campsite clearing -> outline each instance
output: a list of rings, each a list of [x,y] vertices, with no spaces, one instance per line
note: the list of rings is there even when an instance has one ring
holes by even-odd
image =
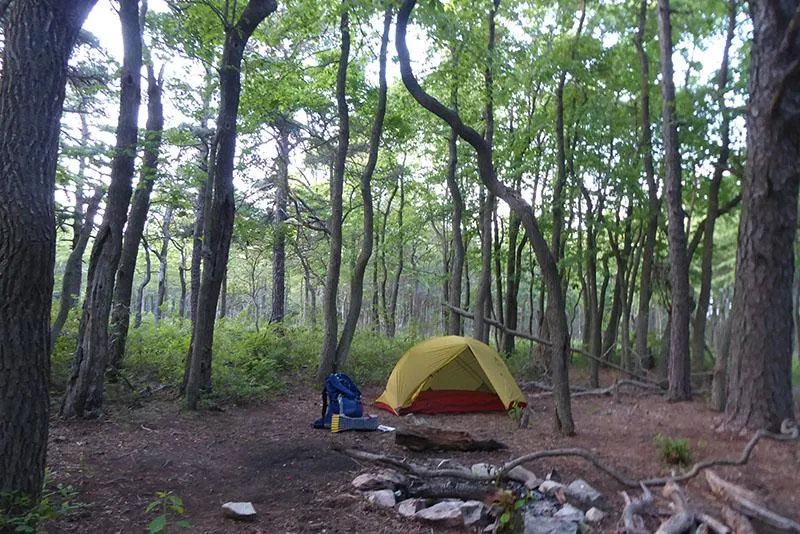
[[[321,409],[318,390],[297,386],[271,402],[217,412],[184,412],[171,392],[163,391],[136,409],[112,404],[106,419],[65,423],[54,418],[51,426],[48,462],[55,482],[76,486],[79,501],[89,505],[73,519],[44,524],[48,532],[141,532],[157,514],[144,512],[159,492],[171,491],[183,499],[192,532],[225,533],[339,532],[344,533],[430,533],[432,528],[364,502],[349,484],[356,474],[371,466],[362,466],[330,448],[334,444],[397,455],[411,454],[395,445],[393,433],[334,433],[310,428]],[[644,477],[666,472],[654,440],[657,435],[687,439],[694,459],[738,456],[748,437],[715,433],[713,427],[716,415],[699,402],[667,404],[658,395],[623,395],[618,404],[610,397],[575,398],[574,411],[579,435],[562,439],[552,431],[552,407],[549,399],[532,399],[530,427],[520,430],[506,414],[424,415],[426,422],[454,430],[467,430],[477,437],[498,439],[509,446],[508,451],[467,453],[451,452],[434,454],[468,463],[486,462],[499,463],[527,452],[558,447],[582,447],[592,450],[629,476]],[[797,444],[760,442],[748,466],[718,470],[721,476],[761,493],[776,512],[800,521],[800,495],[796,490],[800,474],[800,451]],[[541,476],[555,467],[564,479],[584,478],[609,498],[611,512],[603,525],[603,532],[613,531],[621,507],[620,486],[579,459],[556,459],[529,464],[528,468]],[[221,518],[220,506],[227,501],[252,501],[259,515],[256,522],[242,524]],[[691,503],[710,501],[710,492],[701,476],[684,486]],[[402,426],[404,419],[369,407],[387,425]],[[369,402],[381,391],[368,387],[364,393]]]

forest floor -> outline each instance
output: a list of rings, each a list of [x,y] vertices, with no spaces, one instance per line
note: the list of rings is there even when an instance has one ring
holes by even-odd
[[[158,492],[170,491],[181,498],[193,533],[430,533],[432,528],[365,502],[349,484],[357,473],[369,468],[332,449],[332,445],[355,446],[385,454],[410,455],[395,445],[393,433],[332,433],[310,428],[320,411],[320,392],[296,385],[275,399],[261,404],[192,413],[182,409],[174,393],[164,390],[134,405],[113,403],[102,420],[65,422],[56,418],[51,422],[48,462],[54,482],[73,485],[85,507],[68,519],[44,524],[46,532],[141,533],[158,513],[145,511]],[[532,399],[530,426],[522,430],[505,414],[424,416],[429,423],[446,428],[466,430],[480,438],[493,438],[508,444],[508,450],[490,453],[436,453],[468,464],[486,461],[497,464],[528,452],[559,447],[586,447],[630,477],[643,478],[666,473],[653,438],[657,435],[687,439],[695,460],[738,456],[749,438],[714,431],[717,415],[700,402],[668,404],[659,395],[622,395],[618,402],[609,397],[584,397],[572,401],[577,436],[562,439],[552,431],[553,409],[549,398]],[[799,444],[761,441],[747,466],[716,469],[723,477],[761,493],[774,510],[800,522],[800,448]],[[541,477],[555,467],[565,482],[582,477],[606,495],[612,512],[600,530],[613,533],[622,504],[619,484],[580,459],[547,459],[526,466]],[[227,501],[251,501],[259,514],[254,523],[239,523],[221,517],[220,506]],[[702,476],[685,484],[690,502],[715,509]],[[403,419],[371,408],[386,425],[401,426]],[[368,387],[368,402],[381,392]],[[611,383],[615,377],[606,374],[605,383]]]

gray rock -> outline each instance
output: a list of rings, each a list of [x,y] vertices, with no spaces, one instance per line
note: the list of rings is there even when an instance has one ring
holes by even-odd
[[[543,498],[528,503],[525,507],[525,512],[535,516],[553,516],[559,507],[558,502],[553,499],[547,498]]]
[[[546,480],[539,485],[539,491],[546,495],[552,495],[559,489],[563,490],[567,487],[563,484],[552,480]]]
[[[364,492],[364,494],[367,500],[379,506],[389,508],[395,506],[395,497],[394,492],[390,489],[383,489],[381,490]]]
[[[565,490],[565,494],[571,502],[575,502],[584,505],[594,505],[601,501],[603,495],[582,479],[577,479],[568,485]]]
[[[521,466],[516,466],[507,473],[509,478],[525,485],[529,489],[535,489],[543,482],[534,473]]]
[[[583,511],[569,504],[565,504],[552,516],[558,518],[568,521],[578,523],[584,519],[584,515]]]
[[[257,514],[251,502],[228,502],[222,505],[222,512],[224,517],[232,519],[248,521],[255,519]]]
[[[461,513],[464,526],[470,527],[480,521],[484,517],[485,511],[485,505],[480,501],[472,500],[464,502],[461,506]]]
[[[606,514],[602,511],[595,507],[591,507],[585,514],[585,518],[587,522],[592,523],[597,523],[601,522],[604,518]]]
[[[407,478],[396,472],[388,470],[376,473],[365,473],[358,476],[352,481],[354,487],[362,491],[369,491],[385,489],[396,489],[407,485]]]
[[[463,501],[454,500],[452,501],[443,501],[417,512],[414,517],[427,521],[434,522],[444,526],[453,527],[457,527],[463,525],[463,521],[461,508],[464,503]]]
[[[563,520],[559,518],[538,516],[526,513],[523,518],[524,524],[524,534],[576,534],[578,531],[578,523]]]
[[[411,499],[406,499],[397,504],[397,510],[399,514],[405,517],[412,517],[419,511],[427,507],[427,503],[425,499],[417,498],[409,498]]]
[[[487,463],[478,463],[471,466],[472,473],[481,476],[494,476],[498,471],[497,467]]]

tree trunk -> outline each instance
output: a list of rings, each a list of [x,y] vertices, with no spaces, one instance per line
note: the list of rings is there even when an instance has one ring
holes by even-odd
[[[521,265],[521,257],[526,240],[525,238],[518,242],[519,238],[520,218],[513,212],[509,217],[509,233],[508,256],[506,268],[506,294],[504,315],[505,325],[508,330],[516,330],[518,325],[518,296],[522,270]],[[515,337],[504,330],[501,339],[501,353],[512,354],[515,348]]]
[[[691,400],[691,377],[689,343],[690,300],[687,243],[684,226],[684,212],[682,204],[682,184],[680,152],[675,111],[675,89],[673,79],[672,54],[672,33],[670,19],[670,0],[659,0],[659,38],[661,57],[664,135],[665,173],[668,220],[668,239],[669,247],[672,312],[671,335],[668,370],[669,386],[667,398],[671,401]]]
[[[638,30],[635,39],[635,43],[640,64],[640,82],[641,135],[639,150],[643,160],[646,181],[648,188],[648,215],[643,256],[635,338],[635,354],[642,368],[651,369],[654,365],[648,346],[650,303],[652,292],[652,281],[653,263],[655,256],[659,214],[661,209],[653,162],[652,134],[649,93],[650,89],[649,61],[644,47],[647,13],[647,0],[641,0],[640,6]]]
[[[398,261],[390,293],[390,298],[388,308],[386,326],[386,333],[389,338],[393,338],[396,331],[396,314],[399,291],[400,282],[404,266],[405,239],[404,228],[405,190],[404,177],[401,173],[399,177],[400,204],[398,211],[398,238],[399,242],[397,247]]]
[[[157,327],[163,313],[162,308],[165,301],[167,292],[167,280],[168,254],[170,239],[170,227],[173,211],[172,206],[166,206],[162,228],[162,238],[161,249],[156,255],[159,261],[158,284],[156,301],[154,311],[154,322]]]
[[[784,418],[794,419],[791,384],[792,330],[792,286],[794,270],[793,248],[797,223],[797,203],[800,160],[800,116],[797,111],[800,100],[800,79],[797,75],[800,46],[797,29],[799,1],[770,2],[752,0],[749,5],[754,28],[750,67],[747,145],[748,156],[742,187],[743,191],[733,308],[731,370],[726,419],[729,426],[778,430]]]
[[[709,188],[707,209],[704,227],[703,250],[701,265],[701,284],[693,323],[692,354],[692,363],[693,371],[698,373],[704,371],[706,319],[711,293],[714,228],[719,206],[719,196],[723,174],[728,165],[729,147],[729,135],[730,113],[725,103],[724,97],[728,74],[728,58],[736,24],[736,0],[729,0],[729,14],[728,27],[719,77],[717,98],[722,116],[722,122],[720,126],[721,141],[719,154]]]
[[[456,131],[451,128],[448,144],[449,155],[446,179],[452,202],[452,211],[451,226],[453,245],[453,256],[450,265],[449,304],[457,308],[461,307],[462,280],[465,252],[462,231],[462,226],[464,203],[457,178],[457,145],[458,135]],[[461,335],[463,331],[462,318],[449,307],[446,333],[452,335]],[[451,98],[453,109],[458,110],[458,91],[457,70],[460,53],[460,47],[458,52],[453,51],[453,63],[454,77]]]
[[[72,366],[72,372],[61,408],[61,415],[67,418],[98,418],[103,408],[105,370],[110,361],[108,329],[115,277],[122,250],[123,232],[132,191],[132,183],[138,138],[138,115],[140,103],[140,84],[142,61],[142,35],[139,19],[139,0],[121,0],[119,11],[123,37],[124,55],[121,80],[120,103],[115,152],[112,163],[111,178],[103,220],[94,242],[89,264],[86,297],[84,301],[77,346]]]
[[[475,302],[473,328],[473,338],[488,344],[489,340],[489,326],[485,319],[488,314],[488,304],[491,287],[491,280],[492,220],[491,214],[495,200],[493,194],[484,195],[483,190],[480,195],[481,201],[480,217],[481,225],[480,237],[481,241],[481,269]]]
[[[336,359],[335,368],[341,368],[346,361],[361,312],[363,298],[364,278],[368,263],[373,251],[374,213],[372,197],[371,182],[377,162],[386,108],[387,94],[386,71],[386,63],[389,33],[392,20],[392,8],[388,7],[384,13],[384,23],[379,56],[379,90],[377,107],[369,144],[369,153],[367,163],[360,177],[360,184],[364,207],[363,235],[361,248],[354,267],[350,287],[350,303],[346,319],[336,351]]]
[[[143,237],[142,243],[145,253],[145,272],[137,290],[135,301],[135,307],[134,328],[139,328],[142,323],[142,316],[144,308],[144,292],[151,279],[152,269],[150,255],[150,249],[146,240]]]
[[[534,248],[549,293],[548,312],[551,331],[550,339],[553,344],[552,355],[555,413],[555,426],[565,435],[574,435],[574,423],[572,419],[567,364],[569,344],[564,295],[556,261],[546,241],[531,207],[520,195],[497,179],[492,159],[492,153],[483,137],[476,131],[462,122],[458,114],[443,105],[420,87],[411,69],[409,53],[406,43],[406,26],[416,0],[405,0],[398,14],[396,40],[402,79],[406,87],[420,105],[443,120],[474,148],[477,156],[479,175],[482,181],[493,194],[502,199],[519,215]]]
[[[179,316],[182,321],[186,316],[186,299],[187,293],[186,274],[187,270],[186,263],[186,258],[184,245],[182,244],[179,250],[180,254],[179,279],[181,290],[179,304]]]
[[[278,134],[278,151],[275,190],[275,197],[273,207],[273,222],[275,229],[274,241],[272,248],[272,299],[270,319],[270,323],[281,323],[285,315],[286,289],[285,284],[285,261],[286,255],[285,251],[287,208],[287,196],[289,188],[288,179],[288,169],[290,161],[289,130],[288,120],[281,119],[277,126]]]
[[[336,370],[336,349],[338,334],[338,318],[337,311],[338,289],[341,267],[342,246],[343,186],[346,160],[349,144],[349,114],[346,93],[347,72],[350,50],[349,14],[346,6],[343,2],[340,21],[341,43],[336,88],[336,95],[339,123],[338,144],[336,151],[333,173],[331,177],[330,190],[331,213],[329,223],[330,247],[324,291],[323,306],[324,329],[323,344],[317,375],[318,382],[323,382],[328,375]]]
[[[731,320],[729,316],[728,318],[723,319],[716,336],[717,337],[715,361],[713,370],[711,387],[710,408],[716,411],[721,412],[725,411],[726,403],[726,393],[728,370],[728,363],[730,354],[731,342]]]
[[[4,41],[0,79],[0,199],[0,296],[4,317],[13,319],[0,322],[0,437],[0,495],[14,494],[29,498],[29,503],[38,503],[44,475],[49,413],[50,328],[56,237],[54,195],[60,124],[67,74],[67,62],[83,21],[94,4],[94,0],[77,0],[70,2],[12,2],[3,16]],[[26,506],[8,502],[0,496],[0,515],[25,514]]]
[[[63,276],[59,310],[58,314],[53,324],[51,335],[51,345],[54,345],[66,321],[70,311],[74,308],[79,298],[81,286],[82,272],[82,262],[84,253],[89,241],[94,225],[94,219],[105,191],[102,187],[98,187],[89,202],[82,220],[79,233],[73,244],[73,248],[66,262]]]
[[[193,327],[189,368],[185,391],[187,406],[196,411],[200,393],[211,389],[211,372],[212,350],[216,308],[221,288],[226,272],[233,226],[234,204],[233,172],[237,131],[236,127],[241,87],[241,67],[244,50],[248,40],[255,29],[277,6],[275,0],[249,0],[236,23],[226,29],[219,74],[220,78],[220,96],[219,113],[216,121],[217,131],[214,140],[213,158],[209,159],[209,185],[213,190],[204,230],[203,251],[203,265],[198,296],[196,318]]]
[[[157,168],[163,128],[162,79],[156,77],[152,67],[148,65],[148,115],[146,126],[143,161],[138,184],[134,193],[127,224],[125,230],[122,248],[113,295],[109,341],[109,368],[118,369],[124,357],[130,318],[130,308],[133,285],[139,247],[143,235],[149,209],[151,193],[157,176]],[[136,310],[137,321],[136,328],[141,324],[141,302]]]

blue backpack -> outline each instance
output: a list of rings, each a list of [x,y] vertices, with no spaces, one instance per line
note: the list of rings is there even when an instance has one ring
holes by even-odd
[[[359,418],[363,416],[363,407],[361,393],[359,389],[350,377],[343,373],[333,373],[326,378],[322,392],[322,417],[313,423],[314,428],[330,428],[333,414],[338,414],[354,418]]]

